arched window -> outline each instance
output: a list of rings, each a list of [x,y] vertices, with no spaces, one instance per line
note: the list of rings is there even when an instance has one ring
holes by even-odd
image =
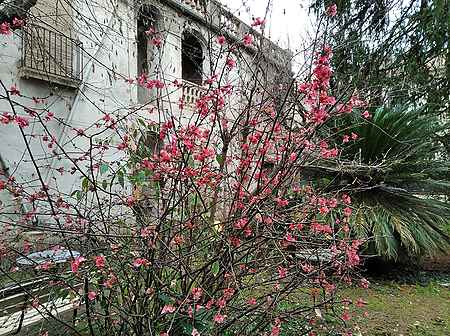
[[[154,63],[155,51],[153,47],[149,42],[149,38],[153,38],[147,33],[152,29],[156,31],[157,29],[157,23],[158,13],[156,8],[148,5],[142,5],[139,10],[137,20],[137,75],[139,76],[143,74],[147,76],[152,73],[152,63]],[[149,101],[149,91],[144,88],[138,88],[138,101],[142,103]]]
[[[203,55],[202,46],[199,40],[192,33],[188,32],[184,32],[182,39],[182,79],[196,84],[201,85],[202,84],[203,62]]]

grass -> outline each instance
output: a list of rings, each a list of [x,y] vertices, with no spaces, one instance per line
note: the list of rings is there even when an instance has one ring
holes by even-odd
[[[363,297],[367,304],[365,311],[369,312],[367,317],[355,316],[352,322],[355,330],[359,329],[362,335],[379,336],[445,336],[450,335],[450,289],[441,285],[437,281],[432,281],[425,286],[414,284],[400,284],[396,282],[383,282],[373,283],[369,290],[354,288],[345,290],[344,295],[352,299]],[[448,277],[444,282],[450,282]]]
[[[364,308],[351,308],[351,318],[348,322],[355,336],[450,336],[450,288],[441,284],[450,283],[450,274],[442,273],[418,272],[410,276],[400,271],[396,272],[392,270],[388,273],[396,275],[394,280],[386,280],[387,273],[384,280],[372,279],[370,289],[365,289],[352,287],[341,290],[341,298],[349,298],[354,302],[360,297],[368,303]],[[294,319],[283,325],[281,336],[292,336],[300,335],[306,322]],[[308,293],[302,290],[291,296],[285,304],[298,306],[311,297]],[[341,335],[341,321],[328,319],[324,323],[331,329],[336,328],[335,332],[329,333],[325,331],[317,335],[337,336]],[[49,330],[49,335],[70,335],[70,332],[64,331],[60,324],[54,322],[46,325]],[[41,329],[42,325],[38,325],[26,331],[20,335],[39,335],[33,331]],[[368,316],[363,316],[364,311],[368,311]]]

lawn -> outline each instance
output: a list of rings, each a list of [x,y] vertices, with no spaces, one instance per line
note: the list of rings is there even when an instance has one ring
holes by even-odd
[[[450,275],[437,277],[424,285],[405,283],[401,283],[397,281],[372,281],[371,289],[348,289],[344,294],[353,299],[363,297],[367,303],[368,317],[355,317],[352,322],[356,330],[360,329],[361,335],[380,336],[450,336],[450,288],[442,284],[450,284]]]

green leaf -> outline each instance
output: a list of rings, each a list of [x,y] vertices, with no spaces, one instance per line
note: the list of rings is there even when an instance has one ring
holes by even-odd
[[[120,170],[117,172],[119,184],[122,186],[123,189],[124,185],[124,174],[122,170]]]
[[[71,196],[76,198],[79,201],[82,197],[82,191],[80,190],[76,190],[72,192],[71,195]]]
[[[147,127],[147,125],[143,119],[139,118],[137,120],[142,126]]]
[[[171,300],[169,296],[163,293],[159,293],[158,296],[159,299],[166,304],[172,303],[171,302]]]
[[[218,165],[223,165],[224,161],[224,159],[223,155],[216,155],[216,161],[220,164]]]
[[[85,193],[86,192],[89,190],[89,180],[85,177],[84,179],[83,177],[82,184],[82,189]]]
[[[102,175],[108,172],[109,168],[110,167],[106,164],[104,163],[100,165],[100,174]]]
[[[211,271],[214,276],[216,276],[219,272],[220,266],[218,261],[216,261],[212,264]]]

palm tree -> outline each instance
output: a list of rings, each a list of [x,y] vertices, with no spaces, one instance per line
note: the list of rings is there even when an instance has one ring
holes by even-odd
[[[367,252],[376,254],[388,260],[394,260],[436,254],[440,252],[448,253],[450,245],[450,205],[444,201],[450,193],[450,178],[449,162],[443,155],[443,147],[436,139],[448,128],[435,117],[423,114],[421,110],[411,110],[401,107],[392,109],[386,108],[377,109],[368,121],[354,115],[346,116],[333,125],[340,129],[328,127],[328,131],[335,130],[333,137],[336,142],[342,142],[342,136],[353,132],[358,135],[358,140],[348,143],[343,150],[338,161],[326,164],[319,169],[309,168],[310,174],[316,177],[325,177],[327,182],[326,190],[344,190],[352,194],[352,198],[357,209],[350,226],[357,237],[368,240]]]

